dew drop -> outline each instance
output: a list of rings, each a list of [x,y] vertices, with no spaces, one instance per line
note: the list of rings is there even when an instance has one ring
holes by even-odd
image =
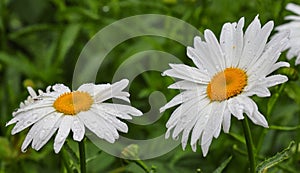
[[[174,140],[178,140],[179,138],[179,136],[177,136],[173,137]]]
[[[58,138],[59,144],[64,143],[62,142],[66,139],[62,136],[61,136]]]
[[[105,131],[104,136],[110,137],[110,133],[106,132]]]
[[[74,134],[73,138],[75,139],[79,139],[79,135],[75,134]]]
[[[90,122],[92,127],[95,128],[97,128],[97,122],[95,121],[91,121],[93,122]]]
[[[102,9],[102,11],[106,13],[109,12],[110,9],[109,6],[103,6]]]
[[[45,137],[46,133],[47,132],[43,129],[44,130],[41,130],[39,135],[40,139],[43,139]]]
[[[187,144],[188,143],[184,140],[183,142],[182,140],[182,144],[183,148],[185,148]]]
[[[114,122],[110,119],[106,119],[108,123],[112,124]]]

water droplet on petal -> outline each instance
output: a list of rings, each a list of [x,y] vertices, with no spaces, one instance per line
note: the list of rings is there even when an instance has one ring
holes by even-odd
[[[46,133],[47,132],[43,129],[44,130],[41,130],[39,135],[40,139],[43,139],[45,137]]]
[[[179,139],[179,136],[176,136],[172,139],[177,140]]]

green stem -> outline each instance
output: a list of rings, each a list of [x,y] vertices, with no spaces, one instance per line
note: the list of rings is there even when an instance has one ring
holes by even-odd
[[[267,121],[271,115],[272,112],[274,108],[275,104],[277,101],[279,97],[282,93],[284,90],[286,83],[280,85],[275,93],[269,101],[267,105],[267,110],[266,117]],[[256,149],[257,153],[259,153],[262,147],[263,143],[263,141],[268,131],[269,130],[265,128],[262,132],[259,138],[258,139],[257,148],[256,146],[257,150]]]
[[[72,169],[69,164],[67,160],[65,150],[62,150],[61,153],[62,160],[67,172],[68,173],[72,173],[73,172]]]
[[[248,154],[250,169],[250,173],[255,173],[255,164],[254,147],[252,137],[247,117],[245,116],[244,120],[242,122],[243,129],[246,142]]]
[[[86,173],[86,162],[85,155],[85,151],[84,138],[83,140],[79,142],[79,146],[80,162],[80,167],[81,173]]]
[[[296,135],[296,139],[295,140],[296,146],[295,153],[293,159],[296,166],[299,161],[298,159],[299,155],[299,149],[300,135],[300,131],[298,128]],[[298,121],[298,124],[300,124],[300,118]],[[299,117],[299,112],[297,114]]]
[[[142,168],[146,173],[150,173],[150,171],[146,164],[143,164],[145,163],[140,160],[135,160],[134,162]]]

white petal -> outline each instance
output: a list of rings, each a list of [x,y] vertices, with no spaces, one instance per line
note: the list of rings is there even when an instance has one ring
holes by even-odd
[[[113,126],[120,131],[126,133],[128,132],[128,129],[127,124],[119,120],[116,116],[111,114],[110,111],[99,111],[102,113],[98,113],[98,116],[101,116],[107,123],[108,121],[108,125],[112,125]],[[98,111],[97,109],[96,110],[92,110],[96,115]]]
[[[271,69],[273,68],[273,64],[275,64],[279,57],[281,53],[281,52],[286,45],[288,38],[289,33],[287,32],[283,33],[277,34],[277,36],[272,38],[268,44],[267,44],[265,49],[264,51],[258,60],[251,66],[249,66],[248,74],[257,75],[258,78],[264,76],[262,77],[266,76],[272,72]]]
[[[200,89],[202,86],[202,85],[192,82],[184,80],[182,80],[177,82],[176,82],[172,84],[169,86],[167,87],[170,89],[174,89],[189,90],[197,90],[199,86]]]
[[[194,41],[194,49],[190,47],[187,48],[188,52],[186,52],[192,56],[198,57],[198,58],[202,65],[203,63],[203,67],[200,67],[198,68],[201,69],[203,68],[204,71],[208,71],[209,73],[207,74],[212,75],[213,75],[218,71],[216,67],[216,63],[214,60],[215,57],[212,57],[211,53],[210,53],[211,51],[209,50],[210,48],[206,42],[204,41],[200,41],[196,39]],[[190,58],[192,58],[191,56]],[[211,77],[213,76],[209,76]]]
[[[43,124],[39,123],[39,124],[37,123],[36,125],[35,123],[29,131],[25,138],[21,147],[21,150],[22,152],[26,152],[26,150],[28,146],[31,142],[35,136],[36,136]]]
[[[264,84],[268,87],[270,87],[281,84],[288,81],[288,77],[287,77],[283,75],[277,74],[279,75],[275,75],[269,76],[265,79]]]
[[[73,124],[73,116],[63,116],[63,117],[59,126],[58,132],[55,138],[54,143],[54,149],[55,153],[58,153],[61,149],[65,141],[68,136],[70,131]]]
[[[122,92],[122,90],[126,88],[129,82],[128,79],[122,79],[121,81],[113,83],[111,86],[107,87],[103,87],[103,89],[97,93],[94,97],[94,98],[96,101],[97,102],[102,102],[111,98],[120,98],[125,100],[126,101],[130,101],[126,98],[123,97],[129,97],[129,93],[125,92]]]
[[[258,57],[259,59],[262,53],[265,48],[268,38],[273,28],[274,24],[272,21],[271,21],[264,25],[262,29],[259,28],[255,36],[252,37],[250,36],[249,40],[245,42],[245,46],[243,52],[243,54],[241,58],[241,63],[244,63],[239,66],[245,69],[246,69],[251,66],[258,61]],[[252,39],[255,38],[257,39]]]
[[[260,97],[267,97],[271,96],[271,94],[267,87],[262,85],[258,85],[260,84],[256,85],[250,86],[252,87],[248,89],[246,86],[244,93],[242,94],[249,96],[256,95]]]
[[[98,117],[98,116],[92,113],[88,112],[82,113],[84,112],[81,112],[77,114],[78,117],[90,131],[97,135],[98,137],[103,139],[104,138],[104,134],[102,130],[101,131],[102,125],[103,124],[100,124],[97,117]]]
[[[27,87],[27,89],[31,97],[37,97],[37,95],[35,91],[34,91],[32,87]]]
[[[228,105],[228,108],[231,113],[239,120],[244,119],[243,112],[243,108],[237,100],[233,98],[232,98],[227,101]]]
[[[250,118],[252,122],[258,125],[263,126],[263,127],[268,128],[268,123],[263,115],[257,110],[255,110],[251,116],[247,116]]]
[[[52,89],[57,92],[60,93],[72,92],[71,91],[67,86],[66,86],[62,84],[54,84],[56,85],[52,86]]]
[[[11,132],[11,134],[15,134],[21,131],[35,123],[46,116],[54,112],[53,108],[49,107],[48,108],[38,109],[33,110],[26,112],[22,112],[21,114],[17,114],[14,118],[7,123],[7,125],[9,125],[18,121],[14,127]]]
[[[223,130],[225,133],[229,133],[230,126],[231,122],[231,113],[228,108],[229,107],[225,108],[223,118],[222,127],[223,125]]]
[[[227,104],[232,104],[229,106],[234,106],[237,112],[241,113],[240,116],[243,116],[243,113],[250,114],[252,114],[255,109],[258,109],[254,107],[253,106],[253,100],[248,97],[244,95],[240,95],[230,99],[230,103]],[[242,119],[245,117],[241,118]]]
[[[35,101],[28,103],[25,102],[25,106],[24,104],[22,108],[21,106],[17,111],[13,112],[13,115],[14,117],[18,115],[19,114],[26,112],[33,111],[35,111],[39,109],[42,111],[46,108],[47,109],[51,107],[54,111],[53,104],[54,100],[51,99],[53,98],[46,98],[41,100]],[[26,101],[28,101],[27,99]]]
[[[300,21],[300,16],[290,15],[283,18],[286,20],[291,20]]]
[[[185,127],[183,131],[181,141],[183,150],[184,149],[185,149],[187,144],[190,133],[194,126],[197,121],[195,121],[199,118],[193,117],[193,119],[188,122]],[[199,111],[195,112],[194,113],[195,116],[199,116],[199,112],[202,110],[197,110]]]
[[[194,99],[188,102],[186,102],[181,106],[185,109],[182,109],[181,115],[179,116],[177,121],[176,122],[176,127],[174,128],[173,135],[172,134],[173,139],[177,137],[183,130],[188,129],[194,127],[188,127],[192,124],[193,126],[198,118],[199,114],[199,113],[202,109],[202,106],[204,105],[200,104],[206,102],[200,98],[196,98],[198,99]],[[169,122],[166,124],[168,124],[173,121],[172,120],[171,117]]]
[[[166,124],[167,129],[168,128],[171,128],[175,126],[181,118],[181,116],[187,114],[188,110],[189,112],[190,107],[194,105],[198,105],[199,108],[197,109],[201,110],[205,108],[209,103],[209,100],[198,97],[198,98],[193,99],[186,102],[185,102],[181,105],[174,111]],[[192,114],[196,114],[198,112],[196,112]],[[196,119],[195,121],[197,121]],[[200,115],[199,116],[200,118]]]
[[[220,36],[220,44],[222,49],[224,53],[226,64],[227,67],[231,66],[233,54],[233,49],[235,49],[234,39],[233,32],[233,25],[235,24],[225,23],[222,28]]]
[[[196,83],[203,84],[208,84],[209,80],[210,80],[208,76],[200,71],[199,69],[182,64],[168,64],[170,65],[172,69],[169,69],[163,72],[163,75],[165,75],[177,78],[182,79]]]
[[[73,119],[73,123],[71,127],[71,129],[73,133],[73,139],[76,141],[80,141],[84,138],[85,130],[84,124],[83,124],[77,116],[74,116]]]
[[[78,116],[88,129],[90,130],[100,138],[105,140],[111,143],[114,143],[115,139],[116,139],[119,137],[116,129],[105,121],[101,116],[96,113],[89,111],[90,112],[80,113],[79,112]]]
[[[284,62],[280,61],[280,62],[275,63],[271,69],[270,68],[270,72],[272,72],[282,67],[290,67],[290,64],[288,62]]]
[[[286,7],[286,9],[295,13],[299,15],[300,15],[300,6],[293,3],[288,3]]]
[[[197,142],[201,136],[205,126],[206,125],[209,118],[212,107],[212,105],[210,104],[204,108],[202,112],[200,112],[199,117],[196,123],[192,132],[191,139],[191,145],[194,152],[196,149],[197,148],[193,145],[197,144]]]
[[[96,96],[96,97],[97,99],[99,95],[97,96],[96,95],[99,93],[107,92],[108,93],[112,92],[111,97],[112,97],[123,100],[130,103],[130,102],[129,98],[128,100],[129,94],[128,92],[116,91],[114,91],[114,94],[111,88],[113,87],[112,85],[108,84],[100,84],[96,85],[91,83],[81,85],[78,89],[78,91],[81,91],[88,92],[91,96]],[[123,79],[125,80],[124,82],[128,81],[127,79]],[[105,95],[108,96],[110,95]],[[100,102],[102,101],[97,101]]]
[[[217,102],[214,104],[212,104],[212,107],[210,115],[208,118],[207,124],[205,126],[202,137],[201,141],[201,145],[203,145],[210,141],[211,140],[213,136],[218,137],[219,134],[221,129],[221,126],[223,119],[224,112],[225,106],[224,102],[219,103]]]
[[[222,50],[218,41],[212,31],[208,30],[205,30],[204,33],[204,35],[206,42],[208,45],[211,57],[214,62],[214,63],[216,66],[216,68],[218,71],[222,69],[225,69],[225,62]]]
[[[100,90],[101,92],[101,89],[105,88],[110,86],[110,84],[102,84],[96,85],[92,83],[87,83],[82,85],[76,90],[86,92],[90,94],[92,96],[96,95]]]
[[[211,78],[217,72],[215,67],[213,63],[210,59],[210,55],[207,49],[208,49],[205,42],[200,42],[198,43],[194,43],[196,48],[195,49],[191,47],[187,47],[187,55],[190,59],[194,60],[193,61],[200,71],[207,75]],[[196,40],[197,37],[194,39]],[[196,42],[198,41],[194,41]]]
[[[100,103],[102,104],[97,104],[93,106],[101,112],[105,112],[107,113],[123,119],[131,119],[131,117],[132,116],[139,116],[143,115],[143,113],[137,109],[129,105],[125,105],[110,103]],[[132,115],[130,116],[127,115]]]
[[[188,46],[187,49],[187,56],[192,60],[199,70],[203,70],[203,71],[206,75],[208,71],[206,71],[203,69],[207,68],[207,62],[202,60],[202,58],[206,58],[205,57],[201,57],[201,55],[198,55],[195,50],[196,49],[201,49],[201,45],[203,41],[201,39],[199,36],[196,36],[194,39],[194,43],[195,49],[192,49],[194,48]]]
[[[201,142],[201,146],[203,157],[206,157],[207,154],[211,143],[212,142],[212,138],[211,138],[207,140],[205,144],[204,142],[203,145]]]
[[[237,67],[239,63],[240,59],[241,58],[244,45],[243,29],[244,25],[244,18],[242,17],[239,21],[235,29],[233,37],[234,41],[233,46],[233,55],[231,65],[233,67]]]
[[[60,123],[63,116],[62,114],[56,113],[56,115],[49,115],[44,121],[43,125],[40,129],[38,134],[37,134],[35,138],[39,138],[39,139],[36,144],[33,140],[33,148],[37,150],[40,150],[50,139],[56,131],[58,128]]]
[[[165,105],[164,106],[160,108],[160,112],[164,112],[167,109],[182,103],[185,102],[186,102],[195,98],[198,97],[204,98],[205,97],[202,92],[202,91],[198,92],[199,91],[184,91],[182,92],[174,97],[174,98]],[[202,93],[202,96],[201,94]]]

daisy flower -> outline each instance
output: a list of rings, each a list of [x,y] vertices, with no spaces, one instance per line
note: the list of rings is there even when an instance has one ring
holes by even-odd
[[[39,95],[30,87],[27,88],[30,95],[25,102],[20,104],[20,108],[13,112],[13,118],[5,125],[7,126],[16,123],[16,124],[10,133],[13,135],[31,126],[32,126],[27,135],[22,145],[21,149],[24,153],[29,144],[32,143],[32,148],[38,150],[46,144],[57,130],[57,133],[54,142],[54,149],[55,153],[59,152],[71,130],[73,133],[73,139],[76,141],[81,141],[84,137],[86,131],[85,127],[100,138],[112,143],[119,137],[118,131],[127,132],[128,128],[126,124],[118,119],[131,119],[131,116],[139,116],[143,113],[129,105],[109,103],[104,103],[107,99],[115,98],[130,102],[129,98],[129,93],[122,91],[128,84],[127,78],[113,84],[101,84],[97,85],[90,83],[81,85],[77,91],[71,91],[69,88],[62,84],[55,84],[57,85],[47,87],[46,92],[39,90]]]
[[[280,32],[278,32],[279,34],[282,32],[286,32],[286,30],[290,30],[290,39],[286,47],[286,49],[289,49],[287,53],[287,57],[289,60],[294,57],[297,57],[295,62],[296,66],[298,64],[300,64],[300,6],[292,3],[288,3],[290,4],[287,4],[286,9],[298,15],[290,15],[285,17],[286,20],[291,20],[290,22],[279,26],[274,29]]]
[[[172,130],[172,139],[178,139],[181,132],[181,142],[184,150],[191,134],[190,144],[194,152],[196,151],[197,143],[201,145],[203,156],[206,156],[213,137],[218,138],[222,126],[225,133],[229,133],[231,115],[240,120],[244,119],[244,113],[256,124],[264,127],[268,127],[268,123],[262,114],[258,110],[256,103],[249,97],[255,95],[262,97],[269,97],[271,94],[268,88],[288,81],[287,77],[279,74],[267,76],[280,67],[287,67],[290,65],[286,62],[277,62],[283,48],[287,42],[288,32],[282,33],[272,39],[267,43],[268,38],[273,28],[273,21],[269,22],[262,27],[257,15],[243,34],[244,18],[242,18],[236,23],[224,23],[219,42],[211,30],[205,30],[204,35],[204,41],[199,37],[194,37],[194,48],[190,47],[187,48],[187,54],[197,67],[192,67],[182,64],[170,64],[171,69],[165,70],[163,75],[181,79],[168,87],[170,88],[183,90],[176,96],[159,110],[162,112],[174,106],[179,105],[172,114],[166,125],[167,129],[166,138],[170,136]]]

